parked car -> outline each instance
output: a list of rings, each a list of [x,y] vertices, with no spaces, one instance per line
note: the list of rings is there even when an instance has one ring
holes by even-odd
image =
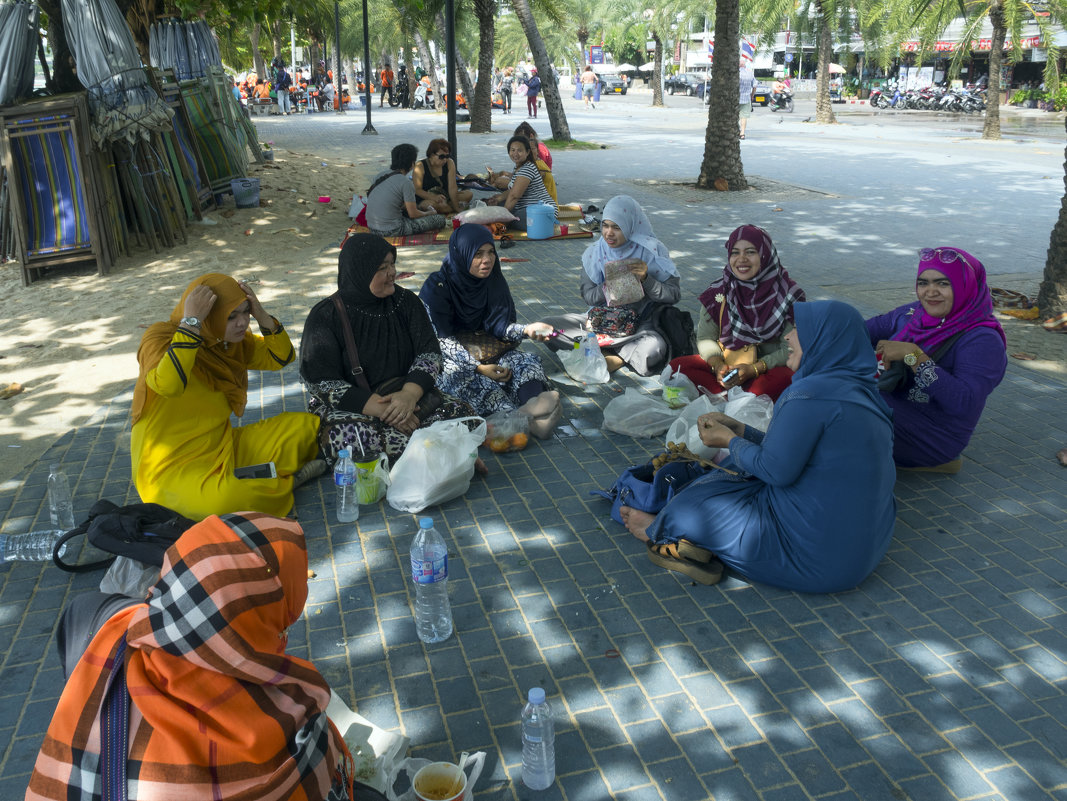
[[[601,94],[618,94],[625,95],[627,92],[627,83],[618,75],[600,75],[600,86]]]
[[[756,85],[753,97],[753,106],[767,106],[771,98],[771,87],[759,81]]]
[[[672,95],[678,92],[686,94],[690,96],[696,96],[703,91],[701,88],[709,76],[703,73],[697,73],[687,72],[674,75],[667,78],[664,83],[664,89]]]

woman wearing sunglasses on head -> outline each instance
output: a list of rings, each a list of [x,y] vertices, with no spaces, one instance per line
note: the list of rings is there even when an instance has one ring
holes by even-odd
[[[1007,365],[1005,334],[993,314],[993,304],[983,264],[968,252],[950,246],[920,250],[916,290],[917,300],[865,322],[883,368],[878,385],[894,414],[894,459],[898,467],[956,473],[961,468],[960,454],[969,442],[990,393],[1002,381]]]

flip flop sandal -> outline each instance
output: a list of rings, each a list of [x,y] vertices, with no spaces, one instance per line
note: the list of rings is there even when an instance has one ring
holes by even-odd
[[[1043,328],[1049,331],[1060,332],[1067,332],[1067,311],[1057,316],[1049,319],[1043,322]]]
[[[502,249],[507,249],[515,246],[515,241],[509,236],[505,235],[500,238],[499,243],[499,247]]]
[[[713,553],[683,538],[673,543],[661,543],[654,546],[657,552],[675,559],[685,559],[704,564],[710,562],[714,557]]]
[[[724,567],[721,561],[714,559],[706,563],[698,562],[678,556],[672,555],[671,550],[672,544],[657,544],[647,542],[647,554],[650,561],[654,564],[669,570],[681,573],[701,584],[710,586],[718,583],[722,579]]]

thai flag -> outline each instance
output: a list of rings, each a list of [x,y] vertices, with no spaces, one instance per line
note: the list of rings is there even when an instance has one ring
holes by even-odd
[[[754,45],[746,40],[742,39],[741,44],[741,57],[754,62],[755,53],[755,49]]]
[[[713,41],[710,37],[705,38],[706,50],[706,55],[709,62],[713,60],[713,52],[714,48]]]

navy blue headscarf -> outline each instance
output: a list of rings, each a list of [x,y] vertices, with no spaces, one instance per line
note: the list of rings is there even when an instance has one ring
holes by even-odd
[[[779,401],[794,398],[814,398],[831,399],[862,405],[891,422],[891,413],[876,385],[876,360],[864,320],[857,310],[839,300],[795,303],[792,308],[798,339],[803,352],[799,366],[793,376],[791,384]]]
[[[493,243],[492,234],[485,226],[474,224],[465,224],[451,234],[448,251],[440,270],[428,276],[419,293],[428,310],[439,337],[451,337],[457,332],[479,331],[483,330],[501,339],[505,337],[507,326],[517,320],[516,308],[494,247],[495,264],[489,276],[483,279],[471,275],[470,268],[476,253],[484,244]]]

